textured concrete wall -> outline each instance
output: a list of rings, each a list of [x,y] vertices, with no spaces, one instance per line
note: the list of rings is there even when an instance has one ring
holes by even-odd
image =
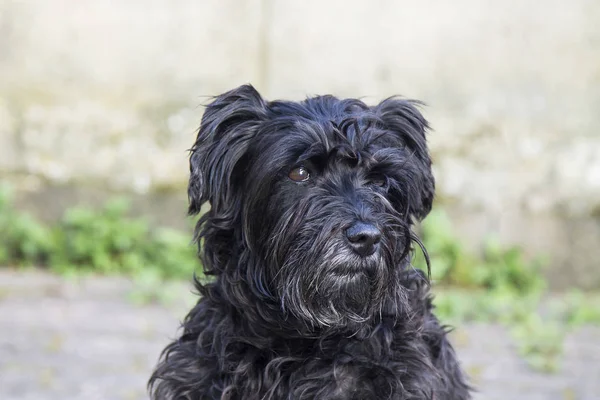
[[[520,242],[533,252],[542,251],[552,256],[551,276],[557,286],[573,283],[600,287],[600,133],[600,4],[597,0],[547,1],[542,3],[532,0],[485,1],[479,0],[373,1],[259,0],[99,1],[89,0],[21,1],[0,0],[0,171],[2,178],[16,182],[24,193],[43,199],[49,185],[126,190],[144,193],[167,188],[183,188],[187,175],[186,149],[191,145],[205,97],[250,81],[269,98],[301,98],[308,94],[333,93],[342,96],[365,96],[370,102],[397,93],[424,100],[430,105],[425,111],[435,130],[431,137],[440,197],[447,205],[461,234],[475,243],[487,232],[498,232],[506,242]]]

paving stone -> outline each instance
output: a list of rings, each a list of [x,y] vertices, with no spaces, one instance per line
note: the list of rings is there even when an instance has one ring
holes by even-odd
[[[133,290],[133,284],[125,279],[89,277],[75,284],[44,273],[1,270],[0,275],[0,392],[0,400],[128,400],[147,399],[145,385],[162,348],[174,336],[187,309],[183,304],[170,307],[159,305],[135,306],[128,298],[128,291]],[[600,327],[585,327],[571,333],[565,340],[563,363],[556,374],[544,374],[532,370],[518,356],[506,331],[500,326],[485,324],[471,324],[458,327],[453,334],[460,359],[479,390],[474,400],[600,400]]]

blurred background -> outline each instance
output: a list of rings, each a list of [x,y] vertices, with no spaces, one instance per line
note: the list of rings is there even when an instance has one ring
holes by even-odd
[[[600,353],[600,179],[600,4],[597,0],[547,1],[430,0],[410,1],[157,0],[109,2],[90,0],[0,0],[0,266],[0,399],[146,399],[144,384],[155,360],[193,300],[187,281],[198,264],[190,242],[192,222],[186,216],[187,153],[209,97],[250,82],[268,99],[301,99],[318,93],[363,98],[371,104],[395,93],[426,102],[424,112],[434,129],[429,136],[438,188],[436,210],[419,229],[433,258],[432,275],[440,316],[457,327],[454,333],[459,355],[479,390],[476,399],[600,399]]]

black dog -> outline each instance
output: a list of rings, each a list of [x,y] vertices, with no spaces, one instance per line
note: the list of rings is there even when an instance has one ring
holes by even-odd
[[[214,278],[208,283],[196,283],[201,299],[184,320],[182,336],[168,346],[148,385],[154,399],[360,399],[468,399],[470,390],[446,336],[447,331],[433,315],[426,276],[410,266],[412,243],[423,246],[411,229],[412,219],[421,219],[429,213],[434,195],[434,180],[425,135],[428,125],[412,101],[390,98],[371,108],[357,99],[341,100],[331,96],[312,97],[302,102],[266,101],[248,84],[217,97],[206,109],[190,158],[189,213],[198,214],[206,201],[212,206],[198,221],[196,233],[206,275]]]

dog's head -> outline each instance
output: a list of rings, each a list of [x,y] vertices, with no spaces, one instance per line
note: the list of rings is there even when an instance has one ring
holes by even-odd
[[[189,210],[191,214],[198,213],[206,201],[211,207],[199,221],[198,236],[204,244],[204,269],[225,283],[236,285],[227,295],[253,296],[265,303],[273,303],[308,326],[337,327],[364,321],[383,312],[388,305],[397,310],[406,304],[406,294],[399,281],[399,275],[408,263],[411,242],[416,239],[410,228],[413,220],[423,218],[431,209],[434,193],[434,183],[425,135],[428,125],[413,101],[391,98],[371,107],[356,99],[341,100],[331,96],[314,97],[301,102],[265,101],[252,86],[246,85],[219,96],[207,107],[190,157]]]

